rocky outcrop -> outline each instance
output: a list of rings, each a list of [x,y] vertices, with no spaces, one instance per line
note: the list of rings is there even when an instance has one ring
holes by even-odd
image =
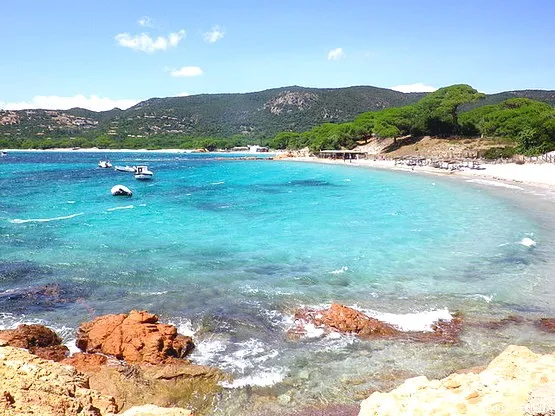
[[[486,369],[478,373],[470,372],[462,374],[453,374],[441,380],[429,380],[424,376],[408,379],[399,387],[388,393],[375,392],[367,399],[362,402],[359,416],[378,415],[382,416],[423,415],[462,415],[535,416],[555,414],[552,388],[555,381],[555,354],[537,355],[525,347],[509,346],[506,350],[491,362]]]
[[[432,325],[432,331],[422,332],[406,332],[398,330],[392,325],[369,316],[352,308],[335,303],[328,309],[321,310],[305,309],[298,310],[294,317],[296,324],[295,328],[290,332],[294,335],[301,334],[307,323],[328,331],[355,334],[365,339],[388,338],[401,338],[423,342],[455,343],[459,341],[459,336],[462,329],[462,318],[458,315],[453,316],[450,321],[440,320]]]
[[[6,346],[0,348],[0,414],[7,416],[39,415],[44,416],[100,416],[114,413],[118,410],[114,398],[99,393],[89,389],[88,378],[71,367],[40,358],[22,349]]]
[[[542,318],[535,322],[536,327],[544,332],[555,333],[555,318]]]
[[[60,337],[52,330],[42,325],[31,325],[21,324],[16,329],[8,330],[0,330],[0,344],[7,345],[14,347],[27,349],[32,353],[44,359],[59,361],[64,360],[69,353],[68,348],[63,345]]]
[[[118,314],[101,316],[90,322],[84,323],[79,327],[76,344],[83,352],[107,354],[130,363],[141,363],[160,364],[170,357],[177,358],[183,358],[192,350],[194,345],[190,337],[178,335],[176,327],[172,325],[158,323],[158,316],[144,311],[132,311],[128,314]]]

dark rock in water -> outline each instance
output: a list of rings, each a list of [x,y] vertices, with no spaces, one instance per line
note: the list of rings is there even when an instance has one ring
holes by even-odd
[[[79,327],[76,344],[82,351],[90,353],[103,353],[131,363],[140,363],[161,364],[171,357],[182,358],[191,352],[194,346],[191,338],[177,334],[177,329],[172,325],[158,323],[158,316],[144,311],[132,311],[128,314],[105,315],[83,324]]]
[[[551,333],[555,333],[555,318],[542,318],[538,320],[535,323],[536,328],[537,328],[545,332]]]
[[[288,186],[289,185],[297,186],[312,187],[335,186],[334,185],[327,181],[321,180],[311,179],[308,179],[304,180],[295,180],[288,182]]]
[[[523,317],[516,315],[510,315],[505,318],[499,320],[495,320],[484,322],[474,322],[470,324],[470,325],[487,329],[501,329],[509,325],[518,325],[524,323],[525,319]]]
[[[11,290],[7,290],[0,294],[0,306],[13,311],[19,311],[28,313],[32,311],[35,313],[48,310],[53,310],[81,300],[81,293],[82,289],[78,289],[77,287],[65,286],[55,283],[35,287],[19,288]]]
[[[28,282],[34,280],[39,276],[42,276],[46,274],[46,270],[37,266],[31,262],[0,262],[0,282],[5,283],[11,283],[15,284],[23,282]]]
[[[27,349],[32,353],[42,358],[57,361],[61,361],[68,355],[69,351],[67,347],[61,345],[62,341],[60,337],[52,330],[42,325],[29,325],[23,324],[12,330],[0,330],[0,339],[4,341],[7,345],[14,347]]]

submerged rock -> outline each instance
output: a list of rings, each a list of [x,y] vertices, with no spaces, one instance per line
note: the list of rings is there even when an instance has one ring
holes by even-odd
[[[539,329],[545,332],[551,333],[555,333],[555,318],[542,318],[535,322],[535,326]]]
[[[175,326],[171,325],[158,323],[158,316],[144,311],[132,311],[128,314],[105,315],[83,324],[79,327],[76,344],[78,348],[87,353],[103,353],[131,363],[144,363],[157,364],[162,363],[170,357],[183,358],[193,349],[194,345],[191,338],[178,334]]]
[[[509,346],[482,371],[478,373],[453,374],[441,380],[429,380],[423,376],[408,379],[400,386],[388,393],[375,392],[362,402],[359,416],[379,415],[383,416],[422,415],[440,414],[445,416],[466,414],[473,415],[555,415],[555,409],[543,406],[544,413],[531,413],[525,408],[534,409],[541,407],[540,403],[549,403],[548,397],[540,393],[532,395],[539,388],[555,381],[555,354],[537,355],[525,347]]]

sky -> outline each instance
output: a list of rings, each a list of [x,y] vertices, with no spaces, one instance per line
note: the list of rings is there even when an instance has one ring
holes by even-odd
[[[49,0],[2,1],[0,12],[0,109],[42,108],[65,109],[78,106],[98,111],[118,107],[124,109],[148,98],[213,93],[241,93],[294,85],[323,88],[368,85],[405,91],[431,91],[448,85],[466,83],[485,93],[524,89],[555,89],[555,3],[551,0],[473,0],[457,1],[435,0],[341,0],[251,1],[195,0],[95,0],[87,1]]]

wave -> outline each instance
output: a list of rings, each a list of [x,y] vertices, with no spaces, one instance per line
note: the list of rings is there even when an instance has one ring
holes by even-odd
[[[350,269],[346,266],[344,266],[339,269],[329,272],[329,274],[342,274],[349,270]]]
[[[390,324],[402,331],[406,331],[429,332],[433,330],[432,325],[440,320],[447,321],[451,321],[452,315],[447,308],[420,312],[408,313],[404,314],[386,313],[373,311],[369,311],[368,315],[379,320]]]
[[[113,211],[120,210],[133,209],[134,207],[134,205],[127,205],[129,206],[125,206],[110,208],[108,208],[107,211]]]
[[[62,220],[70,219],[85,214],[82,212],[80,213],[72,214],[72,215],[49,218],[27,219],[14,219],[10,220],[10,223],[17,224],[21,224],[31,222],[40,222],[38,223],[46,222]]]
[[[264,371],[247,376],[234,379],[232,382],[221,382],[220,384],[222,387],[231,389],[234,388],[241,388],[249,386],[268,387],[278,383],[282,381],[285,377],[286,373],[285,369],[279,367],[275,367]]]
[[[354,306],[354,309],[358,310],[371,317],[394,326],[398,330],[406,332],[429,332],[433,331],[433,325],[440,320],[447,321],[452,321],[452,315],[447,308],[402,314],[389,313],[372,310],[364,309]],[[302,326],[300,333],[302,333],[304,338],[322,338],[325,334],[325,339],[333,340],[341,336],[328,332],[323,328],[315,325],[309,322],[305,322],[301,320],[295,321],[291,318],[291,326]],[[320,306],[310,309],[327,309],[331,305]]]
[[[525,237],[521,239],[519,243],[520,244],[526,247],[531,248],[536,246],[537,245],[536,241],[535,241],[528,237]]]
[[[225,181],[218,181],[220,182],[214,182],[210,184],[212,185],[220,185],[225,183]]]

